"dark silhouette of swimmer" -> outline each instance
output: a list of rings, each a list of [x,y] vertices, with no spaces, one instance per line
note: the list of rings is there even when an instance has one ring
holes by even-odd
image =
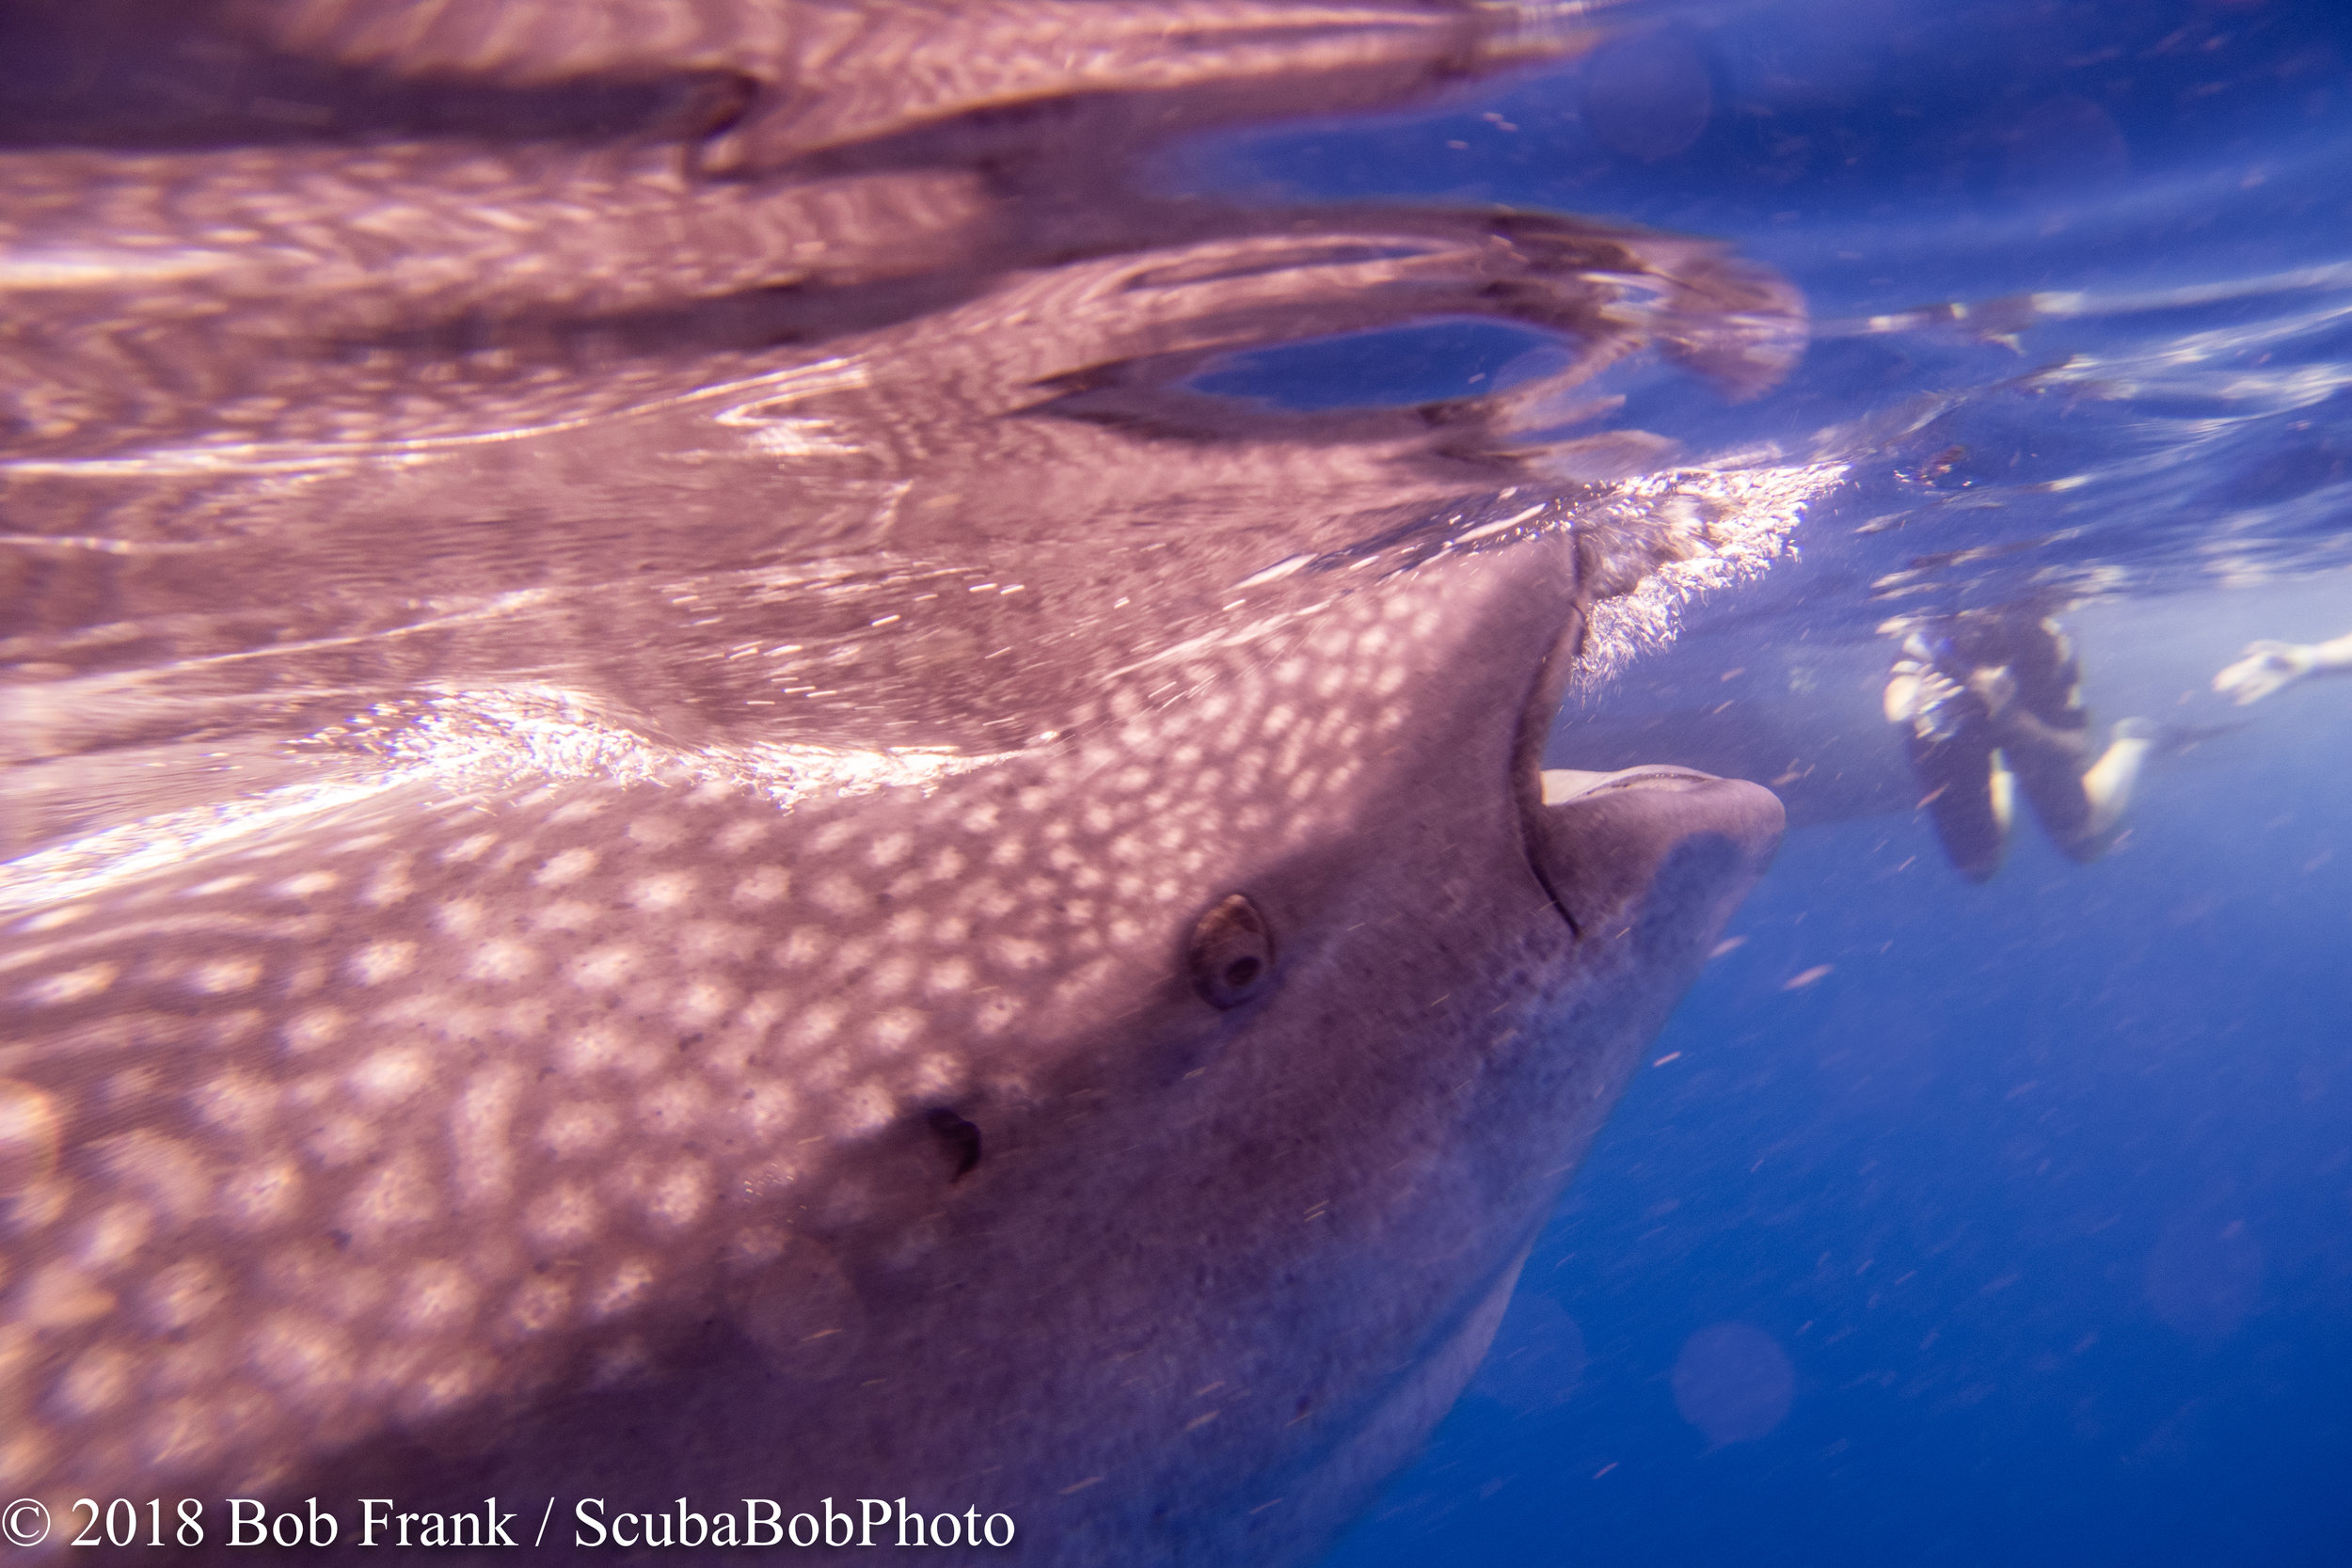
[[[1954,866],[1972,880],[1986,880],[2000,867],[2021,787],[2051,841],[2073,859],[2088,863],[2107,848],[2154,736],[2142,721],[2122,720],[2107,749],[2093,761],[2090,715],[2080,700],[2080,663],[2065,632],[2047,617],[2011,608],[1961,612],[1915,630],[1907,637],[1884,689],[1884,715],[1899,729],[1941,844]]]

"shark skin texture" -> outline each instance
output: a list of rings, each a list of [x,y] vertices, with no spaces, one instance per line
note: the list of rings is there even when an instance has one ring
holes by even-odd
[[[96,0],[71,12],[11,20],[14,62],[0,138],[132,147],[292,143],[418,126],[506,139],[612,136],[617,128],[678,144],[687,173],[741,179],[829,160],[836,166],[1035,163],[1047,141],[1061,143],[1054,182],[1066,185],[1083,163],[1104,174],[1171,135],[1229,122],[1390,106],[1480,73],[1582,54],[1604,36],[1591,3],[1470,4],[1412,0],[1189,0],[1146,5],[1109,0]],[[135,91],[141,71],[173,70],[178,90],[165,98]]]
[[[1559,805],[1528,807],[1529,758],[1575,635],[1574,550],[1559,536],[1427,565],[1167,669],[1194,695],[1154,709],[1126,682],[1070,737],[939,782],[780,809],[753,790],[690,777],[449,788],[421,778],[13,924],[8,932],[11,1151],[8,1483],[60,1502],[142,1487],[226,1496],[597,1496],[659,1509],[675,1497],[904,1496],[1011,1514],[1027,1561],[1307,1561],[1427,1433],[1475,1368],[1530,1241],[1636,1060],[1778,839],[1778,805],[1756,786],[1684,774],[1622,775]],[[1230,1007],[1203,999],[1185,966],[1202,912],[1238,892],[1272,937],[1265,973]]]
[[[73,90],[0,116],[0,273],[20,310],[0,374],[0,1497],[41,1499],[71,1536],[77,1497],[214,1498],[206,1553],[226,1557],[219,1498],[317,1499],[352,1528],[359,1497],[440,1511],[560,1497],[545,1549],[570,1554],[576,1498],[631,1513],[881,1498],[1014,1520],[1014,1545],[923,1555],[1059,1563],[1309,1563],[1427,1435],[1483,1356],[1529,1244],[1652,1036],[1778,842],[1781,808],[1764,789],[1673,768],[1545,777],[1540,753],[1597,609],[1729,538],[1704,499],[1642,511],[1611,488],[1668,446],[1565,401],[1606,365],[1650,348],[1740,397],[1767,389],[1804,350],[1804,307],[1786,282],[1708,242],[1551,214],[1411,207],[1248,208],[1136,196],[1124,182],[1175,131],[1408,101],[1467,74],[1587,47],[1586,8],[1031,5],[122,3],[42,14]],[[1201,372],[1312,338],[1474,315],[1553,343],[1549,371],[1499,394],[1304,413],[1200,392]],[[112,89],[161,57],[185,71],[170,116]]]
[[[805,349],[651,339],[640,351],[582,362],[551,346],[473,380],[470,360],[416,348],[236,361],[233,324],[212,334],[206,375],[298,381],[262,432],[218,418],[191,425],[184,404],[123,375],[103,404],[167,420],[75,423],[72,457],[40,451],[0,463],[0,498],[19,532],[1,558],[0,650],[41,675],[0,690],[0,852],[14,854],[90,828],[303,773],[310,741],[422,689],[543,684],[594,698],[685,746],[948,747],[985,753],[1062,727],[1102,674],[1227,627],[1240,604],[1280,593],[1244,585],[1254,571],[1399,560],[1433,546],[1448,518],[1550,527],[1607,486],[1559,477],[1644,434],[1528,435],[1542,410],[1605,366],[1651,345],[1738,388],[1771,379],[1804,336],[1782,283],[1705,243],[1542,215],[1352,209],[1294,216],[1277,231],[1220,235],[993,277],[968,299]],[[1417,406],[1296,412],[1199,394],[1185,381],[1220,356],[1340,332],[1470,314],[1555,334],[1565,367],[1499,394]],[[1711,518],[1659,515],[1584,531],[1581,593],[1597,600],[1629,591],[1657,564],[1708,549]],[[318,440],[308,418],[344,405],[365,416],[347,440]],[[87,341],[60,332],[92,397],[110,385]],[[163,293],[143,308],[149,324],[211,307]],[[24,398],[49,374],[40,359],[11,386]],[[555,415],[536,389],[565,388]]]
[[[1220,1],[1177,7],[1086,0],[827,5],[763,0],[485,0],[463,6],[377,0],[100,0],[9,17],[0,54],[0,281],[15,303],[0,411],[15,456],[86,463],[179,437],[223,449],[479,435],[490,411],[510,427],[612,412],[677,387],[680,360],[715,372],[727,351],[821,341],[935,312],[1015,270],[1228,236],[1354,238],[1346,214],[1370,215],[1361,259],[1375,261],[1386,222],[1461,232],[1470,215],[1426,210],[1251,208],[1152,195],[1144,166],[1179,135],[1217,125],[1406,103],[1520,63],[1571,58],[1595,41],[1591,7]],[[1658,334],[1667,350],[1743,392],[1769,386],[1803,349],[1802,305],[1784,282],[1700,241],[1571,222],[1591,242],[1590,269],[1632,286],[1589,292],[1580,315],[1708,325],[1704,340]]]

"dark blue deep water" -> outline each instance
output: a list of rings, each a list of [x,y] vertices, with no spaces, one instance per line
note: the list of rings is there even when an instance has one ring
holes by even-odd
[[[1719,959],[1670,1024],[1533,1257],[1487,1367],[1421,1461],[1334,1560],[1343,1563],[2343,1563],[2352,1545],[2348,1321],[2352,1307],[2352,968],[2345,964],[2352,689],[2312,688],[2147,782],[2127,843],[2095,867],[2075,867],[2027,833],[1996,880],[1972,888],[1946,870],[1924,824],[1900,815],[1799,829],[1733,928],[1746,942]],[[2322,631],[2351,623],[2344,582],[2322,578],[2278,589],[2102,607],[2073,618],[2110,668],[2089,695],[2102,713],[2169,703],[2259,626]],[[1677,1364],[1724,1323],[1754,1338],[1707,1388],[1677,1386]],[[1718,1444],[1678,1410],[1678,1394],[1714,1420],[1763,1431]]]
[[[1678,644],[1572,707],[1552,742],[1554,765],[1708,759],[1692,718],[1797,734],[1788,761],[1883,778],[1809,806],[1788,789],[1798,826],[1707,977],[1682,1006],[1532,1257],[1487,1367],[1426,1451],[1332,1560],[1338,1564],[2344,1563],[2352,1549],[2352,680],[2314,680],[2240,710],[2209,683],[2255,637],[2315,641],[2351,631],[2352,13],[2324,3],[1834,5],[1791,0],[1664,10],[1589,63],[1493,87],[1438,114],[1267,134],[1198,156],[1184,177],[1258,195],[1479,199],[1609,214],[1732,240],[1805,290],[1817,338],[1787,387],[1737,407],[1637,365],[1610,372],[1622,422],[1674,435],[1698,456],[1848,461],[1846,479],[1797,532],[1802,560],[1696,608]],[[2112,855],[2078,867],[2023,825],[2000,876],[1973,887],[1948,871],[1919,812],[1877,705],[1898,617],[2025,600],[2060,612],[2083,654],[2096,720],[2145,715],[2174,726]],[[1436,326],[1229,372],[1286,402],[1410,401],[1507,375],[1527,346],[1501,328]]]

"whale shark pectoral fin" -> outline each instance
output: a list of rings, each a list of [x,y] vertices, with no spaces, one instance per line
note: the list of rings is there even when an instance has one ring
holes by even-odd
[[[1645,767],[1608,774],[1549,769],[1541,774],[1542,803],[1530,813],[1528,828],[1533,868],[1581,941],[1632,934],[1644,959],[1663,958],[1678,934],[1708,934],[1769,865],[1785,828],[1785,814],[1777,798],[1759,785],[1679,768]]]

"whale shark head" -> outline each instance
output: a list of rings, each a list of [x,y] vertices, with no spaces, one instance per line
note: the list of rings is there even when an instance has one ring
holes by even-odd
[[[751,1504],[1003,1516],[1036,1563],[1306,1561],[1418,1445],[1477,1365],[1533,1238],[1634,1064],[1778,840],[1780,807],[1762,788],[1674,768],[1542,773],[1544,736],[1611,609],[1661,563],[1715,560],[1699,500],[1611,489],[1639,433],[1539,440],[1580,379],[1646,343],[1740,391],[1769,383],[1802,345],[1802,309],[1784,284],[1703,243],[1537,214],[1039,198],[989,135],[1055,139],[1044,99],[1148,89],[1203,123],[1250,108],[1217,80],[1316,77],[1339,32],[1372,35],[1334,102],[1438,78],[1494,40],[1487,8],[1199,10],[1198,27],[1235,30],[1193,97],[1132,7],[881,8],[826,83],[823,7],[708,8],[751,41],[723,51],[624,7],[628,47],[579,44],[567,8],[508,8],[514,28],[361,3],[228,8],[281,49],[314,48],[369,112],[420,114],[412,69],[466,135],[146,150],[10,153],[40,199],[8,263],[37,300],[40,351],[9,375],[29,444],[0,468],[28,585],[0,708],[0,1490],[71,1520],[76,1497],[314,1498],[356,1536],[364,1497],[434,1513],[548,1499],[551,1546],[641,1544],[700,1512],[709,1545],[753,1544]],[[1201,392],[1220,355],[1465,314],[1550,337],[1557,373],[1497,396],[1308,413]],[[744,73],[751,98],[724,182],[635,135],[575,146],[545,130],[619,70]],[[898,64],[939,17],[1107,34],[1050,80]]]
[[[18,917],[8,930],[0,1117],[7,1141],[7,1485],[55,1500],[161,1485],[227,1496],[581,1496],[658,1510],[674,1498],[910,1497],[928,1509],[1008,1513],[1038,1561],[1293,1560],[1311,1553],[1417,1443],[1474,1369],[1534,1233],[1632,1065],[1777,840],[1779,808],[1763,789],[1677,771],[1541,779],[1534,759],[1581,626],[1574,541],[1558,533],[1286,595],[1286,609],[1115,680],[1061,735],[933,776],[780,800],[757,769],[660,755],[634,777],[548,768],[496,778],[420,765]],[[586,745],[594,721],[504,712],[480,720]]]

